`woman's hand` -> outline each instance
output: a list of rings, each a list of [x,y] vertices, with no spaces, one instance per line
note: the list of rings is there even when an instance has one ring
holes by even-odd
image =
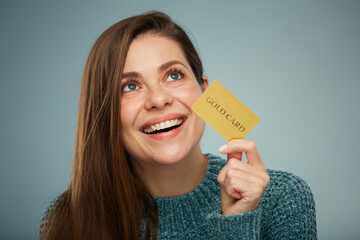
[[[237,139],[229,142],[219,148],[220,152],[227,155],[228,162],[220,172],[217,179],[221,186],[221,206],[223,215],[233,215],[248,212],[256,209],[260,201],[261,197],[267,186],[270,180],[269,176],[263,163],[255,142],[242,139]],[[245,152],[248,162],[249,163],[242,162],[242,153]]]

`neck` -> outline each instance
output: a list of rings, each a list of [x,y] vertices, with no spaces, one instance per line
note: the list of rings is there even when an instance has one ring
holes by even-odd
[[[158,197],[168,197],[181,195],[191,191],[201,183],[206,173],[207,167],[207,158],[202,153],[199,145],[183,159],[177,163],[169,165],[155,164],[136,164],[135,169],[137,173],[142,179],[147,186],[151,194]]]

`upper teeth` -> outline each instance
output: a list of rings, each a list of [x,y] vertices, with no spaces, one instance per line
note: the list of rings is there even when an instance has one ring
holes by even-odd
[[[178,125],[179,125],[184,121],[181,119],[176,119],[174,120],[170,120],[163,122],[162,122],[152,125],[144,130],[145,133],[150,133],[155,131],[164,129],[172,127]]]

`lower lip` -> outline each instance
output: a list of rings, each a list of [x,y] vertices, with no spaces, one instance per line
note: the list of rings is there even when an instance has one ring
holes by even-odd
[[[165,140],[173,138],[177,136],[182,130],[185,124],[186,120],[181,124],[181,126],[174,129],[170,131],[166,132],[159,133],[155,134],[148,134],[144,133],[145,135],[154,140]]]

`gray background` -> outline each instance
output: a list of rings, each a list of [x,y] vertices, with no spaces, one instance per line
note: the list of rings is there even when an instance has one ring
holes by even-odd
[[[359,176],[360,94],[360,1],[146,1],[51,1],[0,1],[0,108],[1,112],[0,125],[0,239],[35,239],[40,216],[50,200],[67,188],[71,170],[81,75],[88,52],[95,40],[107,27],[126,17],[153,9],[165,11],[189,31],[202,57],[206,73],[210,81],[217,79],[262,119],[246,139],[256,140],[267,168],[288,170],[304,178],[313,190],[316,204],[319,239],[355,239],[360,237]],[[208,126],[202,142],[203,151],[217,153],[217,148],[226,141]]]

